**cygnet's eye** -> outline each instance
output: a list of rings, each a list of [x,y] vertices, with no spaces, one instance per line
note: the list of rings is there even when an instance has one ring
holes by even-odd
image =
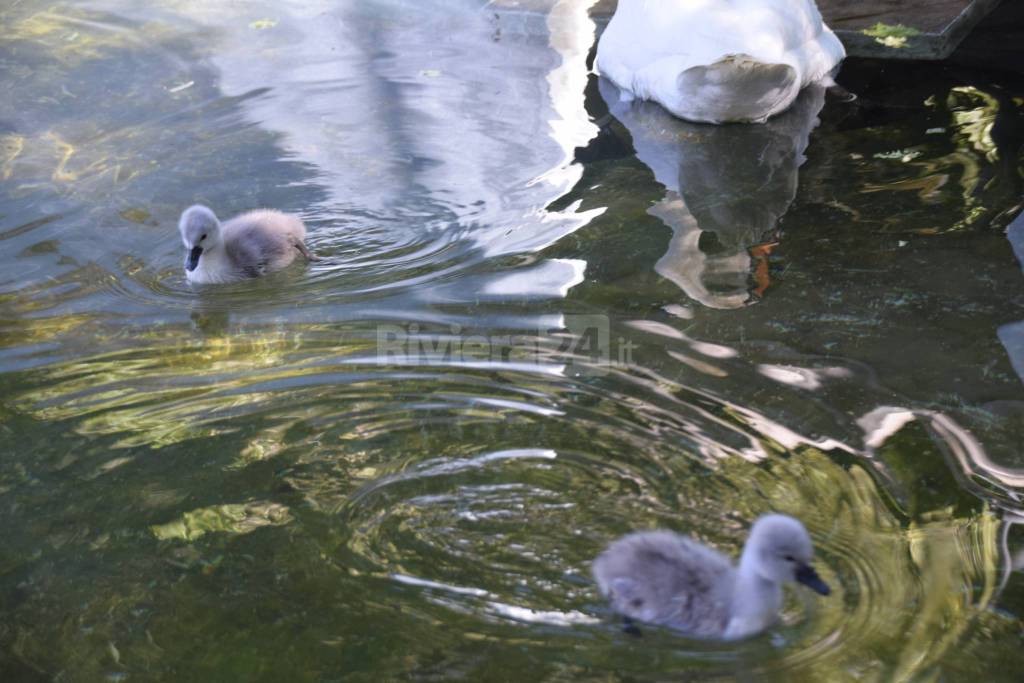
[[[788,562],[795,562],[795,558],[791,555],[787,555],[782,558]]]
[[[206,239],[207,235],[207,234],[204,233],[200,238],[199,240],[200,242]]]

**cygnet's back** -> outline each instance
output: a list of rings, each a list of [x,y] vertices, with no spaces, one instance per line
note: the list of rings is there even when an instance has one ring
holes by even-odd
[[[287,266],[293,261],[298,250],[305,254],[304,243],[306,232],[303,222],[296,216],[274,210],[262,209],[241,214],[223,223],[224,244],[229,258],[234,266],[251,277],[278,270]]]
[[[698,637],[714,637],[723,634],[730,617],[730,607],[735,571],[730,560],[720,553],[693,540],[668,531],[649,531],[630,534],[612,543],[593,563],[592,571],[601,591],[610,601],[614,610],[623,616],[650,623],[668,626]]]

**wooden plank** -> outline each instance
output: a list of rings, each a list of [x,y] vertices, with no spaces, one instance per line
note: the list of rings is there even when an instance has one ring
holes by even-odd
[[[860,31],[871,27],[876,23],[911,25],[925,33],[941,33],[952,20],[960,15],[973,3],[969,0],[819,0],[818,5],[827,23],[835,30]]]
[[[989,69],[1009,71],[1024,75],[1024,3],[1019,0],[1005,0],[969,34],[950,57],[958,63]]]
[[[817,0],[824,19],[843,42],[850,56],[890,59],[920,59],[935,60],[947,58],[976,24],[996,7],[1002,0]],[[487,5],[496,11],[526,12],[546,14],[559,0],[493,0]],[[618,0],[598,0],[591,9],[591,15],[601,29],[614,13]]]
[[[852,56],[898,59],[943,59],[949,56],[971,30],[979,22],[999,4],[1000,0],[818,0],[818,5],[827,24],[834,29]]]

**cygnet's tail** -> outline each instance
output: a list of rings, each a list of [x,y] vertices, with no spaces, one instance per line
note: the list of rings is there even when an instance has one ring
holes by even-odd
[[[295,245],[299,252],[309,261],[314,262],[323,260],[323,258],[312,253],[305,244],[301,241],[296,241]]]
[[[761,62],[746,54],[734,54],[725,56],[711,64],[689,67],[677,75],[676,84],[681,112],[673,112],[687,119],[713,123],[736,122],[761,122],[787,108],[797,96],[801,86],[796,70],[788,64]]]

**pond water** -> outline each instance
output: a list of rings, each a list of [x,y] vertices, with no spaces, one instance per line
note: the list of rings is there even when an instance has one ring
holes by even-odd
[[[1024,662],[1024,279],[1014,249],[1024,252],[1024,223],[1013,223],[1022,197],[1024,78],[950,67],[847,62],[840,80],[861,97],[851,104],[808,90],[790,112],[764,126],[703,127],[674,121],[653,106],[627,103],[588,70],[597,29],[585,2],[557,1],[548,13],[474,0],[74,1],[17,0],[0,7],[0,639],[2,680],[784,680],[1014,680]],[[693,534],[733,555],[754,518],[768,510],[795,514],[811,529],[830,598],[790,592],[781,626],[744,643],[706,644],[653,628],[638,639],[624,633],[589,579],[589,562],[609,540],[632,529],[665,527]],[[301,214],[321,261],[234,286],[194,290],[184,281],[176,218],[195,201],[226,215],[265,205]]]

